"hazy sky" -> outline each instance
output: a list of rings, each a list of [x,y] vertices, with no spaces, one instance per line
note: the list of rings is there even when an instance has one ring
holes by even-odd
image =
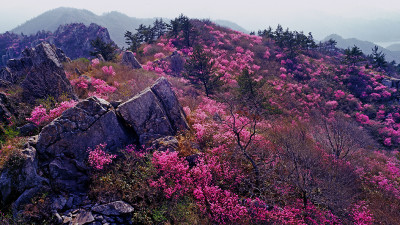
[[[361,19],[367,21],[379,17],[396,16],[400,16],[400,4],[399,0],[272,0],[244,0],[240,1],[234,0],[199,0],[195,1],[185,0],[142,0],[138,1],[134,0],[98,0],[94,1],[90,0],[0,0],[2,2],[0,10],[0,33],[4,32],[11,29],[24,22],[48,10],[63,6],[87,9],[97,14],[113,11],[119,11],[133,17],[145,18],[152,17],[162,17],[173,18],[182,13],[190,17],[195,18],[227,19],[234,22],[249,30],[256,30],[270,26],[274,27],[279,23],[294,30],[303,30],[306,32],[312,31],[317,38],[325,33],[324,28],[325,24],[343,23],[344,19]],[[329,35],[333,31],[326,31]]]

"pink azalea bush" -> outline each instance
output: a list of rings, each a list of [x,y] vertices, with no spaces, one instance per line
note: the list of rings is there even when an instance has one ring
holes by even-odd
[[[88,160],[89,165],[93,168],[97,170],[99,170],[103,169],[105,165],[111,164],[113,159],[116,158],[116,155],[106,153],[105,151],[107,144],[103,143],[105,144],[100,144],[95,147],[95,149],[88,148],[87,152],[89,153]]]
[[[56,107],[48,111],[43,105],[40,105],[34,108],[34,109],[31,113],[31,117],[25,119],[27,120],[34,123],[39,126],[43,126],[50,122],[61,115],[64,111],[70,108],[76,106],[77,102],[73,100],[69,100],[71,101],[65,101],[57,104]]]
[[[117,75],[116,74],[112,66],[106,67],[108,66],[103,66],[102,69],[103,73],[113,76]]]
[[[98,58],[93,59],[91,60],[91,64],[93,67],[97,66],[100,62]]]
[[[352,213],[353,215],[354,221],[356,225],[370,225],[374,223],[374,219],[372,214],[370,212],[365,201],[361,201],[353,205]]]

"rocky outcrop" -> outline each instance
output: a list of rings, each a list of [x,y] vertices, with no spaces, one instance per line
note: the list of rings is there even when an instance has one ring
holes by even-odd
[[[146,90],[133,98],[122,104],[117,108],[117,111],[121,116],[125,122],[134,129],[139,137],[140,143],[143,144],[150,140],[160,138],[158,137],[173,135],[174,131],[163,107],[159,101],[154,93],[150,89],[146,89]]]
[[[172,89],[171,85],[166,78],[162,77],[163,78],[158,79],[156,83],[150,88],[154,94],[155,94],[162,105],[173,128],[175,133],[180,130],[185,130],[189,129],[185,116],[185,114],[175,94]]]
[[[104,42],[107,43],[113,43],[109,34],[108,29],[93,23],[88,26],[81,23],[72,23],[74,24],[61,25],[52,35],[54,38],[54,42],[49,42],[52,43],[64,51],[66,55],[72,59],[82,58],[83,57],[87,58],[91,56],[90,53],[94,51],[94,50],[90,42],[98,37]]]
[[[151,87],[146,89],[138,95],[124,103],[118,106],[117,111],[126,123],[134,129],[139,137],[140,143],[146,145],[150,142],[161,137],[175,135],[180,130],[184,130],[188,128],[184,113],[168,81],[163,77],[156,81],[156,83]]]
[[[88,26],[81,23],[73,23],[59,26],[57,30],[54,33],[49,31],[41,31],[29,36],[16,34],[8,32],[0,35],[0,67],[6,65],[8,60],[10,59],[23,57],[22,51],[27,47],[33,47],[44,41],[53,44],[62,50],[69,58],[74,59],[85,57],[90,57],[90,52],[94,50],[90,42],[98,37],[107,43],[113,42],[112,41],[107,29],[98,25],[93,23]]]
[[[43,191],[49,192],[52,197],[51,207],[55,212],[62,211],[69,213],[61,216],[56,213],[55,217],[66,224],[88,224],[96,222],[106,222],[122,224],[129,223],[133,208],[129,205],[120,201],[102,205],[91,205],[85,193],[88,189],[90,168],[86,165],[88,154],[87,150],[103,143],[107,144],[107,152],[114,153],[119,149],[129,144],[144,144],[157,150],[164,151],[168,149],[173,150],[178,147],[178,141],[174,136],[180,131],[188,128],[183,111],[168,81],[164,78],[159,78],[156,83],[128,101],[121,103],[117,102],[113,105],[106,101],[93,96],[80,102],[75,106],[63,112],[62,115],[43,128],[39,135],[31,139],[25,146],[22,154],[25,159],[16,174],[6,169],[0,173],[0,204],[8,204],[14,201],[14,211],[18,212],[21,205],[29,202],[32,197]],[[68,211],[79,207],[83,210]]]
[[[7,65],[7,67],[1,69],[0,72],[0,85],[3,86],[7,86],[18,83],[22,82],[26,75],[30,70],[32,66],[32,62],[30,58],[26,57],[19,59],[12,59],[8,60]]]
[[[122,64],[123,64],[133,69],[141,69],[142,67],[138,61],[137,60],[132,51],[126,51],[123,53]]]
[[[57,100],[61,95],[65,95],[70,98],[75,99],[77,98],[74,93],[71,85],[65,74],[62,63],[68,60],[61,50],[47,43],[43,42],[34,48],[25,50],[24,53],[27,58],[31,59],[32,63],[32,67],[21,85],[23,89],[23,99],[28,102],[32,102],[36,99],[45,98],[52,95]]]
[[[182,56],[181,54],[180,54],[176,51],[175,51],[170,55],[168,56],[155,61],[153,63],[159,65],[157,66],[163,67],[166,62],[169,66],[170,71],[169,74],[173,76],[181,76],[181,74],[184,68],[185,60]]]
[[[86,205],[79,209],[73,210],[67,210],[62,216],[56,213],[56,217],[59,217],[60,224],[73,225],[78,225],[89,224],[93,225],[102,224],[132,224],[131,217],[132,219],[132,212],[135,210],[132,206],[122,201],[117,201],[102,205]]]
[[[24,58],[9,60],[5,69],[4,67],[0,73],[0,83],[7,86],[16,84],[17,85],[21,85],[22,89],[23,101],[30,103],[32,103],[37,99],[45,98],[52,96],[57,100],[62,94],[72,99],[76,99],[73,89],[69,81],[66,77],[65,72],[63,68],[62,63],[69,60],[61,50],[56,48],[56,47],[45,42],[43,42],[34,48],[23,50]]]
[[[92,148],[101,143],[107,144],[108,151],[113,151],[134,141],[134,135],[130,133],[123,127],[109,103],[104,100],[92,97],[79,103],[74,107],[65,111],[62,115],[44,128],[40,133],[37,145],[37,149],[40,154],[42,159],[41,166],[46,168],[49,174],[50,180],[53,186],[56,186],[66,191],[72,192],[77,191],[85,191],[88,180],[87,171],[85,164],[88,155],[87,149]]]

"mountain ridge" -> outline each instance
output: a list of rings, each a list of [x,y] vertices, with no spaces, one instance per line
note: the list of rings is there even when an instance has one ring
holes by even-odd
[[[41,30],[44,30],[53,32],[61,25],[76,23],[82,23],[89,26],[92,22],[108,29],[111,38],[119,47],[126,47],[124,35],[127,30],[134,32],[136,28],[138,28],[140,24],[150,25],[159,17],[149,18],[142,18],[132,17],[117,11],[112,11],[98,15],[88,10],[66,7],[60,7],[45,12],[31,19],[11,30],[11,32],[19,34],[21,33],[28,34],[34,34]],[[227,20],[215,20],[216,23],[222,26],[226,27],[246,33],[250,33],[247,30],[235,23]],[[167,18],[161,18],[164,20],[170,20]],[[49,21],[53,21],[50,24]]]
[[[345,49],[351,47],[355,45],[360,48],[363,52],[365,54],[371,54],[374,47],[374,46],[378,46],[380,51],[385,54],[386,59],[389,63],[390,62],[394,60],[397,62],[400,62],[400,51],[393,51],[387,48],[385,48],[379,45],[369,41],[366,41],[360,40],[356,38],[344,38],[341,36],[337,34],[331,34],[322,40],[322,42],[327,41],[330,39],[337,41],[337,47]]]

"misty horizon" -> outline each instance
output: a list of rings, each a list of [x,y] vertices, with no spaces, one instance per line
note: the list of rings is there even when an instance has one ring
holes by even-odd
[[[224,1],[214,1],[190,2],[179,0],[165,2],[157,0],[150,3],[138,2],[134,3],[117,0],[112,3],[101,1],[81,1],[73,0],[67,1],[63,0],[59,1],[38,0],[33,7],[31,2],[21,1],[8,3],[0,9],[0,33],[4,33],[45,12],[60,7],[69,7],[89,10],[97,15],[101,15],[116,11],[137,18],[151,18],[160,17],[172,19],[182,13],[191,18],[218,20],[227,20],[235,23],[249,31],[255,31],[265,29],[270,26],[274,28],[279,24],[292,30],[302,31],[306,33],[311,32],[316,39],[320,40],[333,33],[338,34],[345,38],[356,37],[354,27],[367,26],[377,20],[388,21],[400,21],[399,11],[400,5],[393,1],[382,1],[378,3],[374,1],[356,1],[348,2],[341,0],[334,3],[323,3],[315,0],[274,2],[270,1],[257,1],[251,0],[244,3],[235,3]],[[387,40],[367,40],[381,43],[390,42],[396,42],[400,40],[387,38]]]

